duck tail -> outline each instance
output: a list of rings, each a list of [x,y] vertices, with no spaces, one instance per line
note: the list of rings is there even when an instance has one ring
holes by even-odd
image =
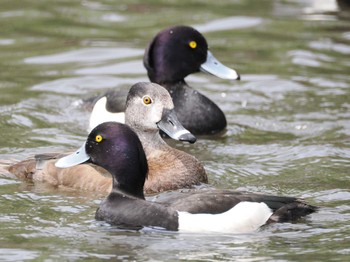
[[[9,168],[11,163],[7,160],[0,160],[0,174],[5,174],[9,173]]]
[[[3,169],[4,170],[22,180],[32,180],[35,173],[44,168],[45,164],[48,160],[55,159],[56,159],[62,156],[62,154],[54,153],[44,153],[46,154],[42,154],[36,155],[27,159],[18,161],[19,160],[7,161],[7,162],[0,160],[0,173]]]
[[[10,163],[6,168],[8,171],[10,173],[18,178],[22,180],[31,180],[32,178],[32,176],[35,171],[36,165],[36,161],[33,159],[29,159],[25,160],[13,163]]]
[[[285,205],[277,209],[271,216],[268,221],[268,223],[281,222],[290,222],[295,221],[305,216],[315,212],[320,208],[303,202],[298,200],[298,201],[293,202]]]

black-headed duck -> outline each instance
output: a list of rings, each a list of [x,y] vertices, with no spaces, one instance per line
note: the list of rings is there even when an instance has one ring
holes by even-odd
[[[167,205],[145,200],[144,193],[144,184],[147,179],[148,168],[146,156],[138,136],[126,125],[115,122],[104,122],[92,130],[83,146],[73,154],[62,158],[56,162],[56,166],[64,169],[81,163],[90,162],[100,166],[109,171],[113,177],[113,187],[109,195],[101,204],[96,212],[95,219],[105,221],[111,224],[123,227],[137,229],[144,227],[160,227],[168,230],[186,232],[202,232],[245,233],[255,231],[267,223],[285,221],[298,218],[314,212],[317,208],[292,197],[287,197],[215,190],[215,194],[204,191],[200,193],[180,198],[176,201]]]
[[[195,142],[196,138],[180,124],[174,111],[174,106],[171,98],[168,92],[163,88],[157,84],[151,83],[137,83],[131,87],[127,98],[125,115],[126,117],[126,124],[130,126],[139,136],[147,156],[149,171],[148,179],[145,185],[145,192],[149,194],[169,190],[184,188],[188,188],[194,185],[208,182],[206,173],[202,164],[194,157],[184,152],[171,147],[162,139],[159,133],[159,129],[168,134],[171,138],[182,141]],[[112,181],[110,175],[103,169],[96,168],[89,165],[84,165],[73,167],[69,169],[59,169],[54,166],[54,163],[57,159],[57,155],[44,155],[37,155],[35,159],[28,159],[15,164],[9,167],[10,172],[21,178],[29,178],[36,182],[43,182],[48,183],[54,186],[62,186],[93,191],[110,192],[112,185]]]
[[[221,78],[234,80],[241,78],[236,71],[225,66],[216,59],[209,50],[207,42],[203,35],[193,28],[188,26],[175,26],[163,30],[156,35],[149,45],[145,52],[144,59],[144,65],[147,70],[150,81],[160,84],[170,92],[174,103],[177,116],[182,125],[192,133],[196,135],[208,135],[215,134],[224,130],[227,124],[225,115],[219,107],[211,100],[187,84],[184,79],[189,75],[200,71],[209,73]],[[108,120],[113,121],[123,122],[123,112],[125,109],[125,96],[127,95],[119,90],[113,90],[99,97],[94,107],[90,117],[90,129],[98,124]]]

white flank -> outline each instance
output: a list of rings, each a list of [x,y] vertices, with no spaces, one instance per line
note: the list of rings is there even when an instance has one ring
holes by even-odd
[[[98,125],[104,122],[112,121],[121,123],[125,123],[125,114],[124,112],[116,113],[112,113],[106,110],[106,108],[107,98],[104,96],[96,102],[90,116],[89,125],[89,131],[91,130]]]
[[[182,232],[214,233],[247,233],[255,231],[265,224],[268,219],[272,214],[272,211],[265,203],[249,202],[241,202],[226,212],[218,214],[193,214],[186,212],[182,212],[178,211],[179,217],[179,231]]]

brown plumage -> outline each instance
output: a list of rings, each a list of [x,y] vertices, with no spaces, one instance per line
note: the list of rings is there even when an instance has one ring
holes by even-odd
[[[155,193],[169,190],[185,188],[189,188],[202,182],[206,183],[208,182],[205,170],[202,164],[194,157],[182,151],[170,147],[170,146],[165,145],[158,149],[152,149],[149,147],[145,150],[149,168],[148,178],[145,183],[145,193]]]
[[[133,128],[138,135],[141,141],[145,151],[149,166],[148,178],[146,181],[144,189],[147,194],[183,188],[188,188],[202,182],[207,183],[207,176],[203,165],[194,157],[184,152],[171,147],[160,137],[159,132],[158,124],[164,116],[164,112],[173,110],[173,104],[169,93],[162,87],[156,84],[146,83],[142,83],[133,86],[130,92],[127,100],[126,117],[126,124]],[[53,166],[57,159],[63,156],[63,154],[42,154],[13,164],[8,167],[9,172],[21,179],[29,179],[35,182],[43,182],[58,187],[67,187],[81,190],[94,191],[109,193],[112,187],[112,180],[110,175],[106,170],[92,165],[86,164],[65,169],[61,169]],[[149,105],[145,105],[142,98],[146,95],[152,98],[152,103]],[[177,126],[175,130],[184,130],[182,126]]]

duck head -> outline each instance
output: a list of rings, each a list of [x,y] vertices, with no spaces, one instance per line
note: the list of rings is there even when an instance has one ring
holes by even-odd
[[[163,83],[183,81],[186,76],[193,73],[201,71],[209,73],[223,79],[239,80],[240,78],[239,74],[234,70],[225,66],[216,59],[208,49],[208,45],[206,40],[203,35],[193,28],[188,26],[175,26],[166,29],[158,33],[151,42],[145,52],[144,59],[144,65],[148,72],[149,79],[153,82],[161,84]]]
[[[170,137],[176,140],[185,141],[192,143],[196,142],[196,137],[190,133],[187,129],[185,129],[179,121],[174,110],[174,105],[171,97],[168,91],[160,85],[153,83],[141,82],[132,86],[127,97],[125,114],[126,124],[133,127],[134,129],[144,133],[151,133],[158,134],[160,129]]]
[[[60,168],[65,168],[84,163],[92,163],[102,167],[112,174],[113,178],[113,190],[117,189],[125,193],[143,198],[143,188],[145,180],[147,176],[148,168],[147,160],[141,143],[135,132],[129,127],[123,124],[115,122],[106,122],[99,125],[92,130],[88,136],[86,142],[75,152],[58,160],[55,165]]]

